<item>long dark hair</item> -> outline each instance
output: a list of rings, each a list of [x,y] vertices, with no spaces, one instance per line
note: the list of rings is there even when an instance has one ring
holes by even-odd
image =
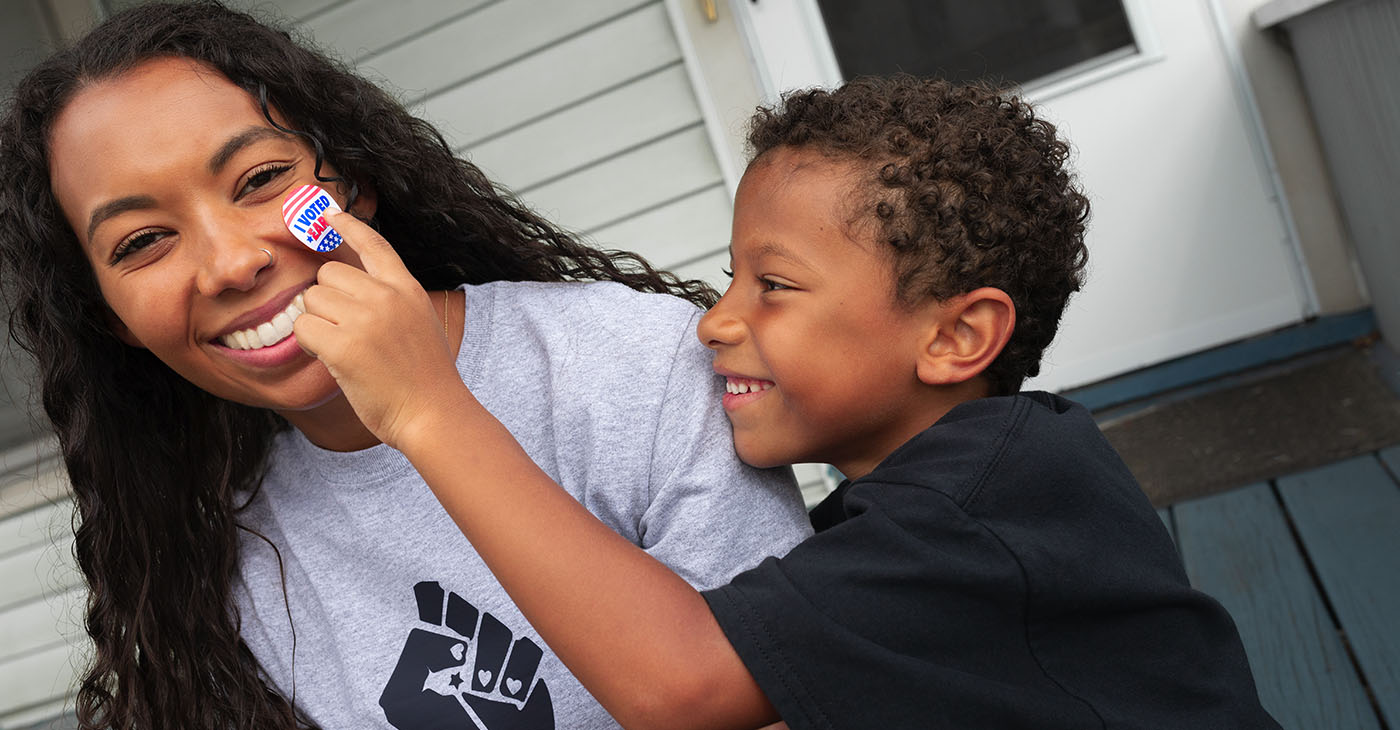
[[[85,624],[97,650],[78,690],[77,712],[81,728],[286,728],[311,724],[264,682],[259,666],[241,640],[230,606],[230,582],[237,565],[237,496],[257,488],[272,438],[286,424],[270,412],[224,401],[193,387],[145,350],[126,346],[112,334],[95,278],[53,195],[46,145],[53,120],[78,90],[157,57],[184,57],[207,64],[263,103],[264,115],[275,109],[346,180],[372,185],[378,197],[377,226],[426,289],[492,281],[613,280],[643,291],[669,292],[707,307],[716,294],[701,282],[681,282],[628,253],[597,251],[548,223],[493,186],[476,167],[454,156],[435,128],[411,115],[383,91],[283,32],[214,2],[140,6],[112,17],[71,48],[45,61],[20,82],[0,127],[0,253],[13,340],[36,359],[44,409],[58,437],[76,502],[75,555],[91,589]]]

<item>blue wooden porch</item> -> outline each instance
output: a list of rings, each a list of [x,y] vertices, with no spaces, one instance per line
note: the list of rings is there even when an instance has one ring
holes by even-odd
[[[1292,730],[1400,730],[1400,543],[1400,445],[1158,510],[1180,549],[1193,585],[1223,602],[1236,620],[1255,675],[1261,700],[1283,727]]]

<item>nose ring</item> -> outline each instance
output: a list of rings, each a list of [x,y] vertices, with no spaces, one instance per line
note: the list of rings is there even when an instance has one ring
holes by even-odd
[[[271,265],[275,262],[275,258],[273,253],[268,249],[264,248],[260,248],[261,251],[268,255],[268,263],[260,268],[266,268]]]

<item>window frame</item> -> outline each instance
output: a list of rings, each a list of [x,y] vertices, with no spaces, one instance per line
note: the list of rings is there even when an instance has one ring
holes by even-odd
[[[783,91],[814,86],[835,87],[844,82],[816,0],[729,0],[749,52],[764,104],[777,102]],[[1023,88],[1025,98],[1033,102],[1040,102],[1142,67],[1163,59],[1164,52],[1153,26],[1145,0],[1121,0],[1137,50],[1114,58],[1097,57],[1027,83]]]

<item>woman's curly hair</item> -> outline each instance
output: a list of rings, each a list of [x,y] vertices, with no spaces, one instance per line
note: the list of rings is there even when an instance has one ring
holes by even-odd
[[[45,412],[58,439],[75,500],[75,554],[90,588],[85,625],[97,651],[78,688],[77,713],[81,728],[284,728],[309,725],[288,700],[266,686],[259,664],[242,642],[230,599],[240,540],[237,501],[258,486],[273,436],[287,424],[270,412],[219,399],[186,382],[147,351],[128,346],[114,336],[93,272],[55,198],[49,177],[48,140],[55,119],[81,89],[157,58],[187,58],[214,69],[257,100],[271,125],[274,109],[285,126],[312,145],[318,161],[332,165],[349,187],[372,185],[379,199],[375,223],[425,289],[495,281],[612,280],[643,291],[668,292],[707,307],[717,295],[699,281],[681,282],[630,254],[592,249],[545,221],[493,186],[477,167],[455,157],[438,132],[374,85],[280,31],[212,1],[138,5],[111,18],[74,45],[41,63],[18,84],[0,122],[0,273],[14,341],[34,357]],[[129,133],[142,134],[137,119]]]
[[[859,78],[833,91],[814,89],[787,94],[780,105],[760,110],[751,122],[748,139],[754,161],[776,147],[806,148],[860,165],[855,224],[869,224],[893,255],[897,300],[908,307],[929,297],[941,301],[985,286],[1006,291],[1016,307],[1016,331],[1000,355],[984,372],[995,395],[1015,393],[1025,378],[1038,374],[1041,355],[1054,336],[1069,295],[1081,287],[1088,253],[1083,240],[1090,205],[1065,166],[1070,150],[1050,123],[1036,117],[1026,102],[983,84],[962,85],[902,75],[889,78]]]

